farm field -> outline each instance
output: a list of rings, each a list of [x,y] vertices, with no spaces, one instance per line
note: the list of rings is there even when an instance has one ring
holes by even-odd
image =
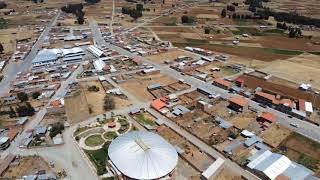
[[[282,142],[278,149],[281,152],[285,154],[291,159],[301,164],[302,164],[311,169],[317,173],[314,175],[319,176],[320,174],[320,144],[309,139],[296,133],[292,133],[287,139]]]

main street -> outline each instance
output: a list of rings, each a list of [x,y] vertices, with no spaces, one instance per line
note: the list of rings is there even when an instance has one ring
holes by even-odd
[[[55,16],[54,16],[46,27],[38,38],[38,39],[35,43],[31,49],[29,53],[24,59],[22,62],[18,62],[18,63],[11,61],[5,69],[3,73],[5,75],[3,79],[0,84],[0,96],[2,96],[9,92],[11,87],[11,84],[16,77],[16,76],[19,72],[23,72],[27,70],[31,67],[32,63],[32,61],[36,56],[42,45],[45,39],[48,35],[51,29],[56,23],[60,15],[60,11],[59,10]]]

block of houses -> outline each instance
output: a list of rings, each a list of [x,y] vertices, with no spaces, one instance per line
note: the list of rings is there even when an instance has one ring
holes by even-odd
[[[220,78],[215,78],[214,80],[213,78],[213,82],[212,84],[223,89],[227,90],[231,89],[231,88],[233,84],[230,82]]]
[[[229,101],[229,103],[228,107],[233,110],[236,111],[240,112],[247,111],[249,106],[249,102],[245,99],[240,97],[232,97]]]
[[[298,102],[298,110],[301,111],[306,112],[306,113],[309,117],[313,112],[313,106],[311,102],[308,102],[302,99],[299,99]]]

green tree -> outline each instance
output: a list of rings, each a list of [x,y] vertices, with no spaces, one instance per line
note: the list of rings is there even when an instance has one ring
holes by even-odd
[[[189,17],[184,15],[184,16],[181,17],[181,21],[184,25],[184,23],[188,23],[189,19]]]
[[[25,102],[25,104],[23,105],[21,105],[16,108],[16,112],[17,112],[19,117],[30,116],[34,115],[35,111],[34,109],[29,102]]]
[[[61,123],[57,123],[53,125],[50,131],[49,136],[52,138],[56,136],[57,134],[61,134],[64,129],[64,125]]]
[[[112,96],[106,95],[104,99],[104,108],[106,111],[111,110],[113,110],[115,107],[115,102]]]
[[[27,94],[23,92],[19,92],[17,95],[18,99],[22,102],[28,101],[28,95]]]
[[[143,4],[136,4],[136,10],[139,11],[143,11],[144,7]]]
[[[204,34],[209,34],[210,32],[210,30],[207,26],[204,31],[206,33]]]
[[[33,99],[37,99],[41,94],[40,92],[34,92],[32,95]]]
[[[2,54],[4,50],[4,48],[1,42],[0,45],[0,54]]]
[[[225,18],[227,14],[226,9],[223,9],[221,12],[221,17],[224,18]]]

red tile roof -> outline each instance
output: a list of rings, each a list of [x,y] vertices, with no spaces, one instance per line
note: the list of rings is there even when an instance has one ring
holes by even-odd
[[[255,94],[259,96],[263,97],[272,101],[276,100],[275,99],[275,95],[269,94],[261,91],[257,91]]]
[[[246,99],[239,97],[233,97],[230,99],[230,103],[231,102],[238,105],[243,107],[248,105],[249,103]]]
[[[157,110],[161,110],[162,108],[166,106],[166,104],[162,101],[159,99],[155,99],[157,100],[154,100],[151,104],[152,107]]]
[[[305,111],[305,100],[301,99],[299,99],[298,104],[300,112],[301,111]]]
[[[223,79],[219,78],[215,78],[217,79],[213,79],[213,82],[219,84],[230,88],[232,85],[232,83]]]
[[[260,117],[273,123],[277,121],[278,118],[277,117],[275,114],[268,112],[264,112]]]
[[[15,129],[10,129],[7,134],[8,138],[9,136],[10,141],[14,140],[14,139],[18,134],[19,131]]]
[[[244,79],[240,78],[236,78],[235,81],[236,82],[238,82],[242,84],[243,82],[244,84]]]
[[[289,99],[281,99],[279,102],[279,103],[288,107],[294,108],[293,107],[293,101]]]

